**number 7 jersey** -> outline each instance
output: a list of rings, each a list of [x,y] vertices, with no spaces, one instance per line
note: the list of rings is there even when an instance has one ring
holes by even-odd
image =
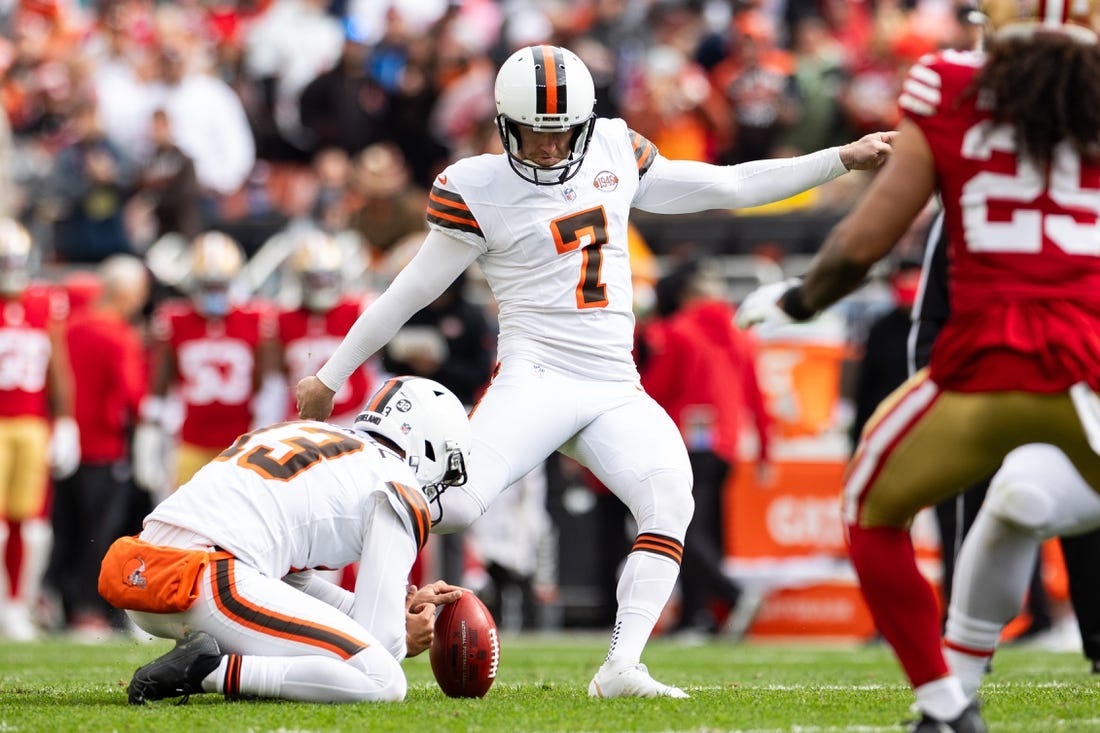
[[[512,171],[504,154],[487,154],[461,160],[448,167],[434,182],[427,209],[429,225],[478,249],[478,263],[499,306],[498,359],[520,356],[557,370],[599,380],[638,380],[632,356],[634,326],[631,274],[627,248],[628,215],[640,181],[658,154],[651,142],[629,129],[622,120],[599,119],[579,173],[562,185],[535,185],[522,180]]]
[[[1019,390],[1048,393],[1064,390],[1082,379],[1100,389],[1100,231],[1100,163],[1082,159],[1066,142],[1054,148],[1051,165],[1041,168],[1019,154],[1011,127],[993,124],[987,99],[968,91],[985,60],[981,53],[947,51],[924,57],[910,69],[899,104],[907,117],[921,129],[931,150],[944,209],[948,240],[950,317],[933,346],[930,365],[932,379],[943,388],[962,391]]]

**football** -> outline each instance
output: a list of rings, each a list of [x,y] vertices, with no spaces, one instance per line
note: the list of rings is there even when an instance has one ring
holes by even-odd
[[[457,601],[443,606],[436,616],[433,641],[430,650],[431,667],[436,680],[443,692],[450,697],[483,697],[494,682],[498,670],[500,650],[497,628],[491,613],[474,593],[465,590]]]

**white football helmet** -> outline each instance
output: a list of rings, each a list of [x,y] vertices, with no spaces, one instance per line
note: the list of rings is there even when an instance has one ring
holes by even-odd
[[[595,95],[593,79],[585,64],[571,51],[556,46],[540,45],[525,48],[515,52],[502,65],[496,77],[495,92],[498,131],[511,166],[515,172],[527,181],[540,185],[560,184],[575,176],[587,151],[595,123]],[[520,125],[529,127],[537,132],[556,132],[573,131],[569,157],[555,165],[544,167],[522,159],[519,132]]]
[[[352,429],[379,435],[392,441],[405,452],[406,459],[429,501],[436,501],[447,487],[463,485],[467,479],[466,468],[471,442],[471,432],[466,410],[456,396],[443,385],[429,379],[412,376],[398,376],[384,382],[354,421]]]
[[[295,250],[290,259],[290,267],[298,281],[302,306],[315,313],[325,313],[338,304],[343,293],[342,267],[344,259],[342,250],[332,237],[319,229],[310,229],[298,235]]]
[[[15,296],[23,292],[29,283],[32,240],[27,230],[16,219],[0,218],[0,294],[7,296]]]
[[[233,282],[241,273],[244,262],[244,255],[239,245],[226,234],[215,230],[199,234],[191,243],[189,280],[191,295],[197,309],[206,317],[223,317],[228,313],[230,306],[230,289]]]
[[[1100,16],[1100,3],[1095,0],[982,0],[981,9],[989,19],[995,38],[1029,37],[1039,30],[1064,33],[1083,43],[1092,44],[1097,42],[1096,26]]]

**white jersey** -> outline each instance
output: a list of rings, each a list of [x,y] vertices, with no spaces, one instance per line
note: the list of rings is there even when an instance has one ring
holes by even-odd
[[[518,356],[562,371],[600,380],[638,380],[632,356],[634,325],[631,273],[627,247],[627,219],[643,177],[658,154],[654,146],[619,119],[598,119],[590,146],[578,173],[563,185],[533,185],[519,182],[505,155],[482,155],[457,161],[436,178],[426,214],[430,226],[479,249],[478,263],[499,306],[498,358]]]
[[[189,529],[269,577],[279,578],[293,571],[315,568],[336,569],[360,560],[367,521],[376,502],[388,502],[397,510],[418,550],[424,545],[430,526],[429,508],[409,466],[399,456],[362,433],[320,422],[301,421],[279,424],[245,434],[163,502],[145,519]]]

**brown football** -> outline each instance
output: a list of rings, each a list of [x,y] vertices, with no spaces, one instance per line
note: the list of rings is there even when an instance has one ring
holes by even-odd
[[[430,648],[430,660],[433,673],[442,691],[450,697],[483,697],[494,682],[499,667],[500,649],[497,628],[491,613],[477,596],[465,590],[458,600],[442,607],[436,616],[433,642]]]

